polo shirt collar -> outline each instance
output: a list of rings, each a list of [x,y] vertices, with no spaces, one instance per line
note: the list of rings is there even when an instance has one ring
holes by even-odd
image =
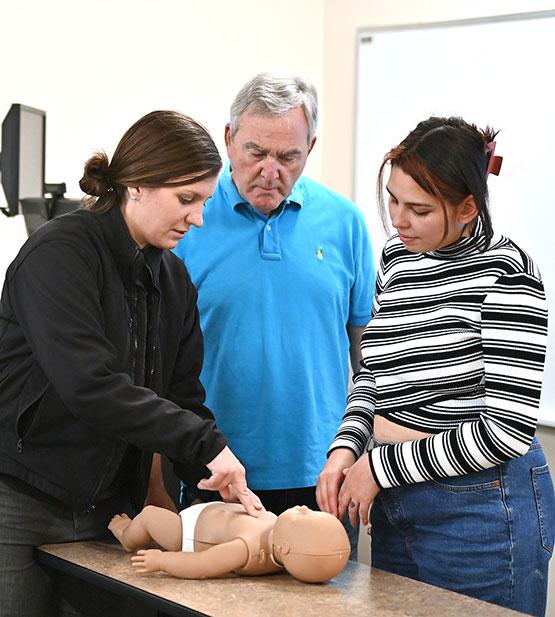
[[[251,206],[240,194],[232,178],[230,161],[228,161],[220,177],[220,184],[225,195],[226,201],[232,209],[236,209],[238,205],[244,204]],[[299,179],[293,187],[289,196],[285,201],[286,205],[290,204],[295,205],[300,208],[303,206],[304,196],[300,185],[300,181]]]

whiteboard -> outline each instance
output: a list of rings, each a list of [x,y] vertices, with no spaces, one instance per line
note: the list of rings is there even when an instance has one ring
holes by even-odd
[[[496,153],[504,157],[501,176],[489,176],[490,204],[494,230],[509,237],[530,254],[539,267],[544,281],[550,310],[548,349],[540,410],[540,423],[555,426],[555,102],[553,76],[555,57],[555,10],[538,13],[509,16],[497,19],[475,20],[360,31],[357,36],[358,58],[356,105],[354,191],[355,200],[365,215],[378,259],[386,237],[376,207],[376,180],[378,169],[386,152],[401,141],[420,121],[432,115],[458,115],[482,128],[489,124],[499,131]]]

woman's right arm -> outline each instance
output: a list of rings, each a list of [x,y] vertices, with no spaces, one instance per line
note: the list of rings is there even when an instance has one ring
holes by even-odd
[[[319,507],[335,516],[339,515],[338,493],[347,471],[364,452],[373,435],[373,429],[374,411],[376,399],[376,386],[373,374],[361,360],[361,368],[353,376],[353,388],[347,400],[347,405],[345,413],[336,435],[328,451],[328,460],[318,479],[316,491],[316,496]],[[379,297],[384,284],[386,255],[384,250],[381,258],[379,271],[377,276],[372,311],[372,319],[376,315],[379,309]]]
[[[152,390],[135,385],[121,368],[117,350],[105,333],[107,327],[119,327],[114,324],[106,324],[101,298],[102,289],[100,269],[89,253],[72,241],[43,241],[32,249],[10,273],[6,288],[14,316],[36,360],[57,394],[69,411],[81,421],[112,437],[135,445],[142,449],[164,453],[174,460],[206,464],[214,459],[226,446],[226,439],[216,430],[214,420],[208,411],[203,417],[155,394]],[[122,322],[120,328],[127,328],[127,324]]]
[[[319,508],[336,516],[339,514],[338,493],[346,472],[365,451],[366,447],[373,435],[373,422],[375,402],[375,381],[371,372],[363,366],[353,379],[353,389],[349,396],[346,411],[335,438],[329,449],[328,460],[318,479],[316,494]]]

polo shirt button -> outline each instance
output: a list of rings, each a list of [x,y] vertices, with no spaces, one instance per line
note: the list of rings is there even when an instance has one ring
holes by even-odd
[[[267,225],[266,228],[267,231],[271,231],[272,228],[271,225]]]

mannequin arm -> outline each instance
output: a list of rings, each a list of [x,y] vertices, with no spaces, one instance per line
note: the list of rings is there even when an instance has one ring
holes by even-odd
[[[139,550],[136,556],[131,557],[132,564],[138,572],[152,572],[160,570],[178,578],[195,579],[211,578],[226,575],[245,565],[248,559],[248,551],[244,542],[239,538],[232,541],[214,546],[206,550],[197,552],[183,552],[161,551],[157,549]]]

